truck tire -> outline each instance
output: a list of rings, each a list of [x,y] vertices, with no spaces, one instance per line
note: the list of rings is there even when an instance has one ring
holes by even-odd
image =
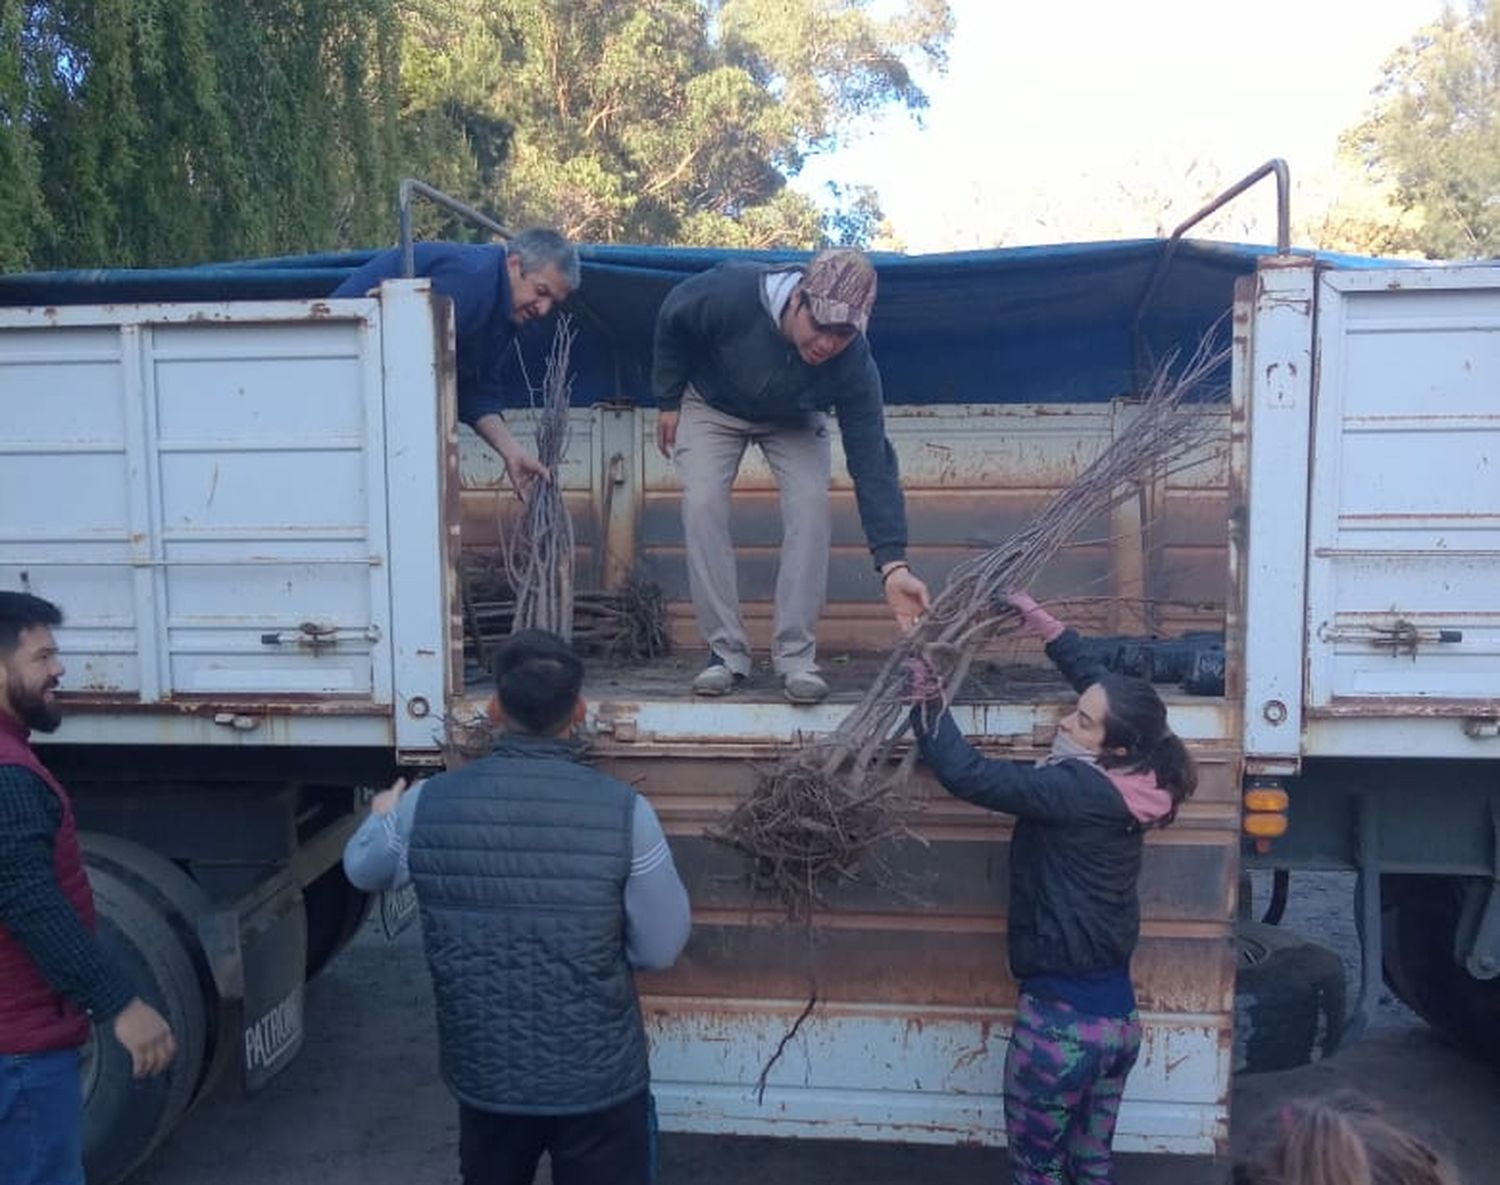
[[[1490,1063],[1500,1063],[1500,980],[1479,980],[1470,975],[1455,957],[1455,936],[1469,879],[1455,876],[1388,875],[1382,878],[1384,977],[1391,990],[1441,1035]]]
[[[111,871],[92,865],[89,871],[96,906],[100,942],[109,957],[123,970],[138,995],[160,1011],[172,1028],[178,1044],[177,1056],[166,1070],[154,1078],[134,1080],[129,1055],[114,1036],[110,1022],[96,1024],[84,1057],[84,1161],[90,1185],[114,1185],[136,1167],[176,1124],[191,1102],[204,1066],[208,1027],[205,1002],[193,961],[182,940],[148,897]]]
[[[1238,964],[1235,1007],[1234,1072],[1251,1073],[1290,1069],[1324,1058],[1338,1049],[1346,1024],[1346,986],[1343,962],[1333,950],[1271,925],[1242,921],[1237,927]]]
[[[330,963],[333,959],[357,934],[370,914],[374,897],[358,889],[348,881],[341,866],[335,865],[305,887],[303,891],[306,914],[306,980],[310,980]]]
[[[226,1002],[220,1000],[212,968],[199,936],[199,921],[214,909],[210,897],[190,875],[169,859],[135,842],[99,832],[80,832],[80,840],[90,872],[101,870],[114,874],[140,893],[166,920],[191,958],[204,999],[207,1026],[204,1064],[194,1094],[195,1100],[211,1089],[233,1050],[233,1041],[223,1039],[234,1030],[234,1019]]]

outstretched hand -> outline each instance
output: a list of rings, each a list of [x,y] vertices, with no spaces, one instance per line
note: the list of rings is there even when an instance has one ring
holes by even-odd
[[[1024,589],[1009,588],[1003,593],[1004,602],[1023,615],[1028,614],[1039,608],[1038,602]]]
[[[373,815],[383,815],[393,812],[399,804],[401,798],[408,788],[408,780],[399,776],[391,786],[375,795],[370,801],[370,810]]]
[[[910,633],[931,608],[931,600],[927,585],[908,568],[902,567],[890,572],[884,579],[884,594],[886,602],[903,632]]]
[[[902,699],[906,702],[916,705],[924,705],[941,702],[944,692],[943,678],[926,657],[919,654],[906,659],[902,665],[906,678],[906,686]]]
[[[906,676],[906,686],[902,699],[912,705],[912,723],[919,736],[930,733],[947,705],[949,679],[955,674],[955,669],[961,655],[957,648],[949,644],[929,643],[922,646],[919,653],[905,660],[902,665]]]

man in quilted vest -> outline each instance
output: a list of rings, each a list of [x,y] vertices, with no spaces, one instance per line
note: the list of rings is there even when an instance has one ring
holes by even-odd
[[[136,995],[133,986],[102,950],[96,938],[94,907],[69,796],[29,746],[30,731],[51,732],[61,723],[54,692],[64,671],[52,629],[63,621],[57,606],[28,594],[0,590],[0,1177],[9,1185],[82,1185],[82,1090],[79,1049],[89,1038],[91,1022],[110,1032],[128,1049],[138,1078],[164,1070],[176,1051],[173,1035],[161,1015]]]
[[[632,787],[585,764],[571,734],[584,717],[581,662],[561,637],[533,629],[511,636],[497,650],[491,715],[501,727],[490,756],[407,789],[402,781],[374,799],[369,817],[346,846],[344,865],[351,882],[369,891],[413,883],[437,1008],[441,1075],[460,1105],[460,1163],[464,1185],[531,1185],[542,1152],[549,1153],[554,1185],[649,1185],[651,1161],[647,1045],[632,969],[670,967],[687,941],[691,918],[687,897],[654,809]]]

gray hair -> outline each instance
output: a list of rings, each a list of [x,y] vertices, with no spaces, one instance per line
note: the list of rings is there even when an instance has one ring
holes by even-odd
[[[529,228],[514,235],[507,244],[507,251],[517,257],[523,276],[548,265],[555,266],[573,291],[581,286],[581,268],[577,248],[558,232],[547,228]]]

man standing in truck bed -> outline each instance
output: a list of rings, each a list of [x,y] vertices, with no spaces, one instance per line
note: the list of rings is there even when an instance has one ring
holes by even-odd
[[[430,279],[433,292],[452,298],[456,346],[458,419],[467,424],[500,455],[512,485],[519,495],[534,477],[547,475],[546,467],[516,439],[503,420],[502,373],[517,328],[546,316],[580,287],[581,273],[576,248],[554,230],[535,228],[519,232],[506,245],[435,242],[414,244],[415,277]],[[333,293],[334,297],[363,297],[385,280],[402,277],[400,249],[380,252],[345,279]]]
[[[749,645],[740,610],[729,518],[731,489],[747,445],[758,444],[778,481],[784,532],[776,585],[772,662],[788,700],[816,704],[829,692],[816,664],[816,626],[825,600],[831,539],[829,409],[835,411],[864,530],[889,607],[904,630],[929,608],[928,590],[907,564],[905,507],[894,450],[885,436],[881,380],[865,336],[876,293],[876,272],[866,255],[850,248],[820,252],[805,268],[729,263],[684,280],[669,293],[657,317],[652,385],[659,406],[658,445],[665,456],[674,457],[683,485],[683,517],[689,581],[699,626],[710,648],[709,665],[691,681],[698,695],[726,695],[749,676]]]
[[[7,1185],[83,1185],[81,1048],[88,1040],[92,1021],[110,1022],[114,1036],[128,1049],[137,1077],[159,1073],[175,1055],[175,1040],[163,1016],[136,995],[133,987],[96,940],[94,907],[69,796],[28,744],[30,731],[51,732],[60,724],[54,691],[64,671],[52,630],[63,618],[52,603],[25,593],[0,591],[0,1179]]]

